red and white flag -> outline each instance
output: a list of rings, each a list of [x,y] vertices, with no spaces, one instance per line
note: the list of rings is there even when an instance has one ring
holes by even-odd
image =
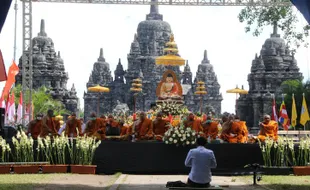
[[[13,92],[10,98],[7,111],[8,115],[8,122],[11,122],[9,123],[13,122],[14,123],[15,121],[15,117],[14,119],[16,111],[15,104],[15,96]]]
[[[17,121],[15,122],[20,123],[22,122],[22,115],[23,103],[23,99],[22,92],[20,92],[19,105],[18,103],[17,114]]]
[[[271,119],[278,122],[277,110],[276,105],[275,98],[273,98],[272,109],[272,114]]]

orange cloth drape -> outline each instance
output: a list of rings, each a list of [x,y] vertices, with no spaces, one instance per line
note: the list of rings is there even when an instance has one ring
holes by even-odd
[[[9,93],[13,84],[15,83],[15,76],[18,74],[19,70],[19,69],[14,60],[13,60],[12,64],[9,68],[8,75],[3,92],[1,96],[2,98],[0,99],[7,97],[7,96]]]
[[[214,122],[209,123],[205,125],[204,130],[203,130],[206,137],[206,138],[210,137],[212,139],[210,140],[215,140],[217,138],[218,134],[218,124],[220,123],[216,122],[212,121]]]

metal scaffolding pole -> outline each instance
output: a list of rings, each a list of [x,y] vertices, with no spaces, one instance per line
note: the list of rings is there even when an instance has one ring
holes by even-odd
[[[23,108],[22,113],[23,116],[22,123],[24,127],[27,124],[25,120],[27,116],[26,113],[26,108],[28,105],[30,109],[28,110],[29,114],[28,116],[29,118],[28,122],[29,121],[31,120],[32,110],[32,73],[33,75],[32,68],[32,1],[30,0],[22,0],[23,14],[23,45],[22,66],[22,91],[24,96],[26,97],[26,93],[28,92],[29,98],[28,96],[28,101],[25,97],[23,100]]]
[[[164,5],[188,6],[267,6],[276,5],[283,6],[292,5],[290,1],[276,0],[160,0],[153,2],[155,1],[149,0],[33,0],[33,2],[39,2],[60,3],[75,3],[96,4],[110,4],[131,5],[149,5],[153,4]]]

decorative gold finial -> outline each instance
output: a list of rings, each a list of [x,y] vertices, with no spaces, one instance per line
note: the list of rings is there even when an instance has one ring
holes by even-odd
[[[170,37],[170,42],[174,42],[174,34],[171,34]]]

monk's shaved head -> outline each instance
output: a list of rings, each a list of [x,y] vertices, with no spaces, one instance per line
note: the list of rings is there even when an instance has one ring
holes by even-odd
[[[264,117],[264,119],[271,119],[271,116],[267,114],[265,114]]]

